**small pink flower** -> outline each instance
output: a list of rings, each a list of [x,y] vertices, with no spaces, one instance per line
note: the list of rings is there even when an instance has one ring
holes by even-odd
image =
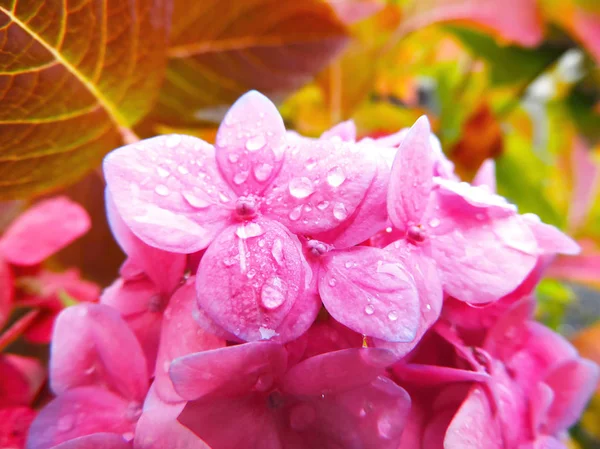
[[[57,447],[78,447],[78,439],[85,436],[86,447],[110,447],[114,442],[119,447],[129,447],[125,443],[133,439],[136,426],[148,388],[147,364],[139,342],[117,311],[105,305],[93,304],[82,304],[65,309],[57,319],[52,340],[50,367],[50,386],[57,397],[40,411],[30,428],[27,449],[43,449]]]
[[[396,448],[411,401],[405,391],[384,376],[384,369],[392,360],[386,352],[378,349],[346,349],[308,358],[293,366],[288,366],[287,353],[282,345],[271,342],[255,342],[189,355],[173,361],[170,372],[175,388],[180,395],[189,401],[178,418],[180,422],[190,429],[213,449],[231,449],[243,446],[264,448],[297,447],[318,447],[326,449],[343,447]],[[226,421],[230,426],[220,425]]]
[[[271,339],[288,341],[302,334],[314,320],[319,308],[318,299],[311,290],[312,271],[304,259],[297,235],[306,235],[338,245],[353,245],[369,237],[371,230],[366,224],[384,220],[367,194],[378,173],[378,159],[355,145],[325,140],[318,142],[288,138],[281,118],[272,102],[256,92],[250,92],[238,100],[227,114],[217,134],[216,149],[199,139],[175,135],[154,138],[113,151],[105,160],[104,167],[110,193],[122,218],[136,235],[150,245],[168,251],[191,254],[207,247],[197,274],[198,302],[204,316],[223,332],[241,340]]]

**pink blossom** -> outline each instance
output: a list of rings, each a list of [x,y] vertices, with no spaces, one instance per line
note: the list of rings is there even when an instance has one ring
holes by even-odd
[[[270,101],[256,92],[250,92],[238,100],[227,114],[218,132],[216,148],[198,139],[175,135],[154,138],[113,151],[105,160],[104,167],[109,189],[119,213],[133,233],[150,245],[163,250],[188,254],[207,248],[198,270],[198,303],[205,317],[225,332],[243,340],[275,339],[279,341],[289,341],[304,332],[313,321],[319,307],[318,299],[311,291],[312,271],[304,259],[298,235],[306,235],[335,244],[353,245],[369,237],[372,229],[364,224],[385,220],[382,213],[373,213],[375,205],[367,194],[378,173],[378,159],[355,145],[324,140],[317,144],[303,140],[288,139],[279,113]]]
[[[107,448],[114,442],[119,447],[128,447],[122,444],[133,439],[135,430],[148,389],[147,365],[141,346],[133,333],[116,310],[104,305],[94,304],[82,304],[67,308],[59,315],[53,332],[50,366],[50,386],[57,397],[41,410],[31,426],[27,445],[27,449],[41,449],[59,447],[79,447],[78,438],[86,437],[85,442],[93,441],[96,445],[105,444]],[[88,447],[98,447],[89,443]]]
[[[255,342],[189,355],[173,361],[170,371],[176,391],[188,401],[178,419],[214,449],[236,448],[241,446],[269,448],[291,447],[298,448],[310,447],[335,448],[339,447],[396,448],[411,401],[405,391],[384,376],[384,368],[392,361],[386,351],[375,349],[348,349],[311,357],[289,367],[286,350],[282,345],[271,342]],[[221,425],[224,419],[230,424],[227,428]]]

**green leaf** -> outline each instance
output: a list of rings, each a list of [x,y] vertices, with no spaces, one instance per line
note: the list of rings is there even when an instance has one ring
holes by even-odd
[[[447,29],[461,41],[472,52],[474,57],[479,57],[485,59],[490,69],[492,84],[497,85],[515,84],[520,81],[529,81],[535,78],[547,67],[557,60],[562,53],[563,50],[544,45],[534,49],[529,49],[512,45],[500,46],[494,38],[476,31],[449,25]]]
[[[168,15],[166,0],[92,0],[84,2],[33,0],[0,0],[0,199],[29,196],[74,181],[98,163],[103,155],[123,142],[121,129],[131,127],[151,109],[164,71]]]

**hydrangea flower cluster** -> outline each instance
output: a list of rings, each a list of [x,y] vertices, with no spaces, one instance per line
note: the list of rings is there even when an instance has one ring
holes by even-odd
[[[104,291],[99,304],[79,304],[62,311],[53,329],[49,382],[56,398],[42,409],[30,428],[27,449],[153,448],[369,449],[458,448],[521,449],[562,448],[565,430],[576,421],[598,381],[598,367],[580,357],[566,340],[533,320],[533,290],[554,255],[578,253],[578,246],[568,237],[531,214],[522,214],[495,191],[494,162],[485,162],[472,184],[460,181],[423,116],[409,129],[384,138],[357,140],[354,125],[346,121],[314,140],[287,131],[275,106],[263,95],[250,91],[231,107],[219,129],[215,146],[193,137],[172,134],[149,139],[114,150],[104,160],[107,211],[114,236],[128,257],[117,280]]]

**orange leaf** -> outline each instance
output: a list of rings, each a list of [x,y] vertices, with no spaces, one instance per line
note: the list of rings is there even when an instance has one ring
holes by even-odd
[[[166,79],[155,114],[160,122],[172,126],[191,125],[203,120],[216,120],[239,95],[250,89],[256,89],[268,95],[275,96],[294,90],[307,82],[334,57],[347,41],[347,30],[330,6],[321,0],[241,0],[227,2],[226,8],[220,0],[176,0]]]
[[[146,114],[152,105],[162,77],[165,60],[167,8],[165,0],[92,0],[88,1],[0,0],[0,198],[21,197],[73,181],[99,162],[103,154],[122,143],[120,128],[130,127]]]

